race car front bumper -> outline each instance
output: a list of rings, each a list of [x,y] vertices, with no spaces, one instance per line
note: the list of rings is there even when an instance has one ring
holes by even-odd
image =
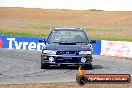
[[[73,54],[69,55],[71,54],[57,55],[52,55],[42,54],[41,57],[41,64],[56,65],[60,64],[73,65],[79,65],[88,64],[92,64],[92,58],[93,60],[92,55],[71,55]]]

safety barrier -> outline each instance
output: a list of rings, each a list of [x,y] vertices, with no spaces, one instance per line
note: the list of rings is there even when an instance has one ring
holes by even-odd
[[[123,57],[128,58],[132,58],[132,42],[118,41],[110,41],[102,40],[101,43],[101,55],[110,56]]]
[[[39,43],[39,39],[45,39],[41,37],[31,37],[17,36],[6,36],[0,35],[0,48],[3,48],[16,49],[31,50],[42,50],[42,46],[45,46],[44,43]],[[93,48],[93,53],[96,55],[100,55],[101,51],[101,40],[97,40],[95,44],[92,44]]]
[[[30,37],[16,36],[2,36],[1,34],[0,39],[0,48],[3,48],[16,49],[31,50],[42,50],[42,46],[44,46],[44,43],[39,43],[38,40],[43,38],[37,37]]]
[[[97,42],[92,44],[93,48],[93,52],[95,55],[99,55],[112,56],[123,57],[132,58],[132,42],[116,41],[111,41],[101,40],[97,40],[95,41]],[[32,37],[16,36],[8,36],[0,35],[0,48],[18,49],[29,50],[42,50],[42,46],[46,46],[45,45],[44,43],[39,43],[40,38],[41,39],[45,39],[41,37]]]

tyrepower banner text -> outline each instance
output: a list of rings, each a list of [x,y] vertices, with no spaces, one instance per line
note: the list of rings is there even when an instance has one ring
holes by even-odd
[[[31,50],[42,50],[42,47],[45,47],[45,44],[43,43],[39,43],[40,38],[42,40],[45,38],[39,37],[30,37],[16,36],[6,36],[0,35],[0,48],[3,48],[16,49]],[[93,48],[93,54],[98,55],[100,55],[101,51],[101,40],[97,40],[96,43],[92,44]]]
[[[32,38],[33,37],[28,37],[14,36],[0,36],[0,48],[3,48],[16,49],[31,50],[42,50],[42,46],[45,46],[44,43],[40,43],[37,41],[41,38],[36,37]],[[42,37],[41,39],[43,39]]]

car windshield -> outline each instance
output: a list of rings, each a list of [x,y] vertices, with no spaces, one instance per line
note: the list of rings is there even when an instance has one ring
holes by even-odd
[[[88,39],[84,31],[80,30],[54,30],[56,31],[52,31],[49,36],[48,39],[48,41],[47,42],[51,44],[54,43],[88,43]]]

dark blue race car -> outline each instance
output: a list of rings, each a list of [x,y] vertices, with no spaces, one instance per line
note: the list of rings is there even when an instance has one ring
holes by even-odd
[[[45,46],[42,51],[41,58],[41,69],[43,69],[47,68],[51,65],[82,65],[87,68],[92,68],[92,58],[93,60],[92,53],[92,47],[91,43],[95,43],[97,41],[93,40],[89,40],[85,32],[82,28],[52,28],[52,30],[49,35],[47,39],[41,40],[38,41],[40,42],[44,42],[45,44]]]

